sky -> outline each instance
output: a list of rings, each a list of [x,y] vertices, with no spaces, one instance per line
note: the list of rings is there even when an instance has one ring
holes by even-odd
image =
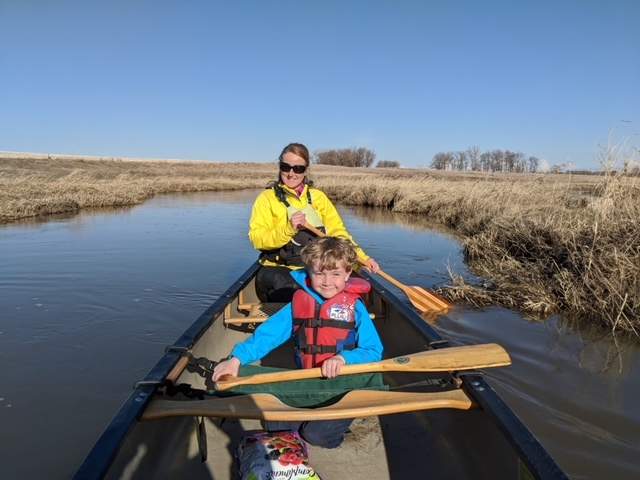
[[[537,157],[550,164],[572,163],[576,168],[597,169],[602,149],[610,142],[640,147],[640,0],[511,1],[308,1],[90,1],[62,1],[0,0],[0,151],[225,161],[275,161],[282,147],[292,141],[305,143],[312,151],[335,148],[365,147],[375,151],[378,160],[397,161],[408,167],[427,167],[436,153],[478,147],[482,150],[509,149]]]

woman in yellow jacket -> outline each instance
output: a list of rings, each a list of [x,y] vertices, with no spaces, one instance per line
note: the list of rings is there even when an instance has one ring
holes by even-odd
[[[279,157],[279,179],[258,196],[253,206],[250,222],[249,238],[254,247],[261,252],[259,261],[263,266],[256,276],[256,289],[261,302],[289,302],[297,285],[290,275],[290,271],[303,267],[300,257],[300,251],[314,236],[304,228],[305,221],[324,231],[327,235],[346,238],[354,243],[359,257],[366,262],[366,267],[375,274],[379,269],[377,262],[357,246],[350,235],[334,205],[322,191],[310,186],[306,175],[309,165],[309,151],[303,144],[291,143],[285,147]]]

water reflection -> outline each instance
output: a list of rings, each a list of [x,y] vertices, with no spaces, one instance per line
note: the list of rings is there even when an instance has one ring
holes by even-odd
[[[368,224],[391,225],[410,229],[417,232],[424,233],[428,231],[436,232],[446,237],[456,240],[458,239],[453,232],[440,224],[430,221],[428,217],[421,215],[397,212],[372,207],[360,206],[348,206],[349,211]]]

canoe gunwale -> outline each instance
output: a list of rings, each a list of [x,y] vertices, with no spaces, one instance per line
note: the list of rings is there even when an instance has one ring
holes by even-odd
[[[568,479],[568,477],[533,434],[523,423],[515,413],[502,399],[484,379],[480,373],[468,373],[461,372],[457,376],[462,379],[467,393],[491,418],[517,452],[520,458],[527,467],[530,473],[537,479]]]
[[[567,475],[562,471],[555,461],[533,434],[485,380],[480,372],[459,372],[454,376],[462,381],[462,385],[471,398],[490,416],[508,441],[517,452],[528,469],[536,479],[568,479]],[[360,273],[372,284],[373,289],[395,308],[422,334],[429,340],[428,345],[435,349],[451,347],[450,342],[445,339],[414,310],[405,304],[372,276],[364,272]]]
[[[75,474],[73,479],[100,479],[104,477],[116,456],[128,433],[141,416],[157,389],[181,357],[183,349],[190,349],[211,325],[216,317],[221,314],[232,299],[252,280],[261,265],[256,261],[209,307],[203,312],[166,352],[144,378],[141,382],[137,383],[134,389],[99,438]]]

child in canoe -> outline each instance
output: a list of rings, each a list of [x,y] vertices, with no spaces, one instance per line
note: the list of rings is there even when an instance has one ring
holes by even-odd
[[[361,278],[350,279],[352,267],[358,259],[355,249],[348,240],[335,237],[325,237],[314,240],[302,250],[302,258],[306,270],[291,271],[291,275],[301,288],[294,293],[293,300],[260,326],[251,337],[234,347],[228,359],[219,363],[214,369],[213,380],[217,380],[226,375],[237,376],[240,365],[250,364],[260,359],[292,337],[295,341],[296,363],[301,368],[321,367],[323,376],[333,378],[339,375],[343,365],[381,361],[383,348],[378,334],[366,308],[359,295],[369,292],[370,284]],[[340,445],[352,419],[340,420],[300,422],[265,422],[265,428],[270,431],[285,430],[296,430],[308,443],[326,448],[334,448]]]

